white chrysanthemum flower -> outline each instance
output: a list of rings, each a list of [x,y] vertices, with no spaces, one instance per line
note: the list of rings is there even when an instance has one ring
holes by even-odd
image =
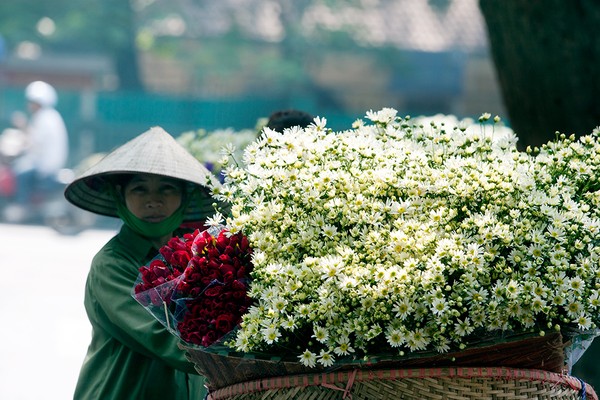
[[[297,328],[296,319],[292,316],[288,316],[286,319],[281,322],[281,327],[287,330],[289,330],[291,331]]]
[[[321,350],[321,351],[318,358],[318,362],[325,367],[328,367],[334,364],[335,359],[334,357],[329,351]]]
[[[455,332],[461,337],[463,337],[471,333],[474,329],[469,318],[466,318],[462,320],[458,320],[458,321],[454,326]]]
[[[366,117],[373,121],[373,122],[386,123],[392,122],[395,118],[397,114],[396,110],[392,108],[384,108],[377,112],[370,111],[366,113]]]
[[[583,309],[583,306],[581,302],[577,301],[573,301],[568,304],[567,304],[566,308],[567,314],[569,317],[574,319],[579,317]]]
[[[354,352],[354,350],[351,346],[349,337],[346,335],[341,335],[336,341],[337,346],[334,349],[334,353],[340,356],[345,356],[349,355]]]
[[[438,339],[435,343],[435,350],[439,353],[445,353],[449,352],[451,348],[450,345],[450,340],[443,336],[438,338]]]
[[[394,304],[392,310],[395,314],[396,317],[402,319],[406,318],[412,311],[413,307],[408,298],[405,297],[401,299],[401,300]]]
[[[318,342],[323,343],[327,342],[327,341],[329,337],[328,331],[324,328],[319,326],[315,326],[314,329],[314,334],[311,336],[316,339]]]
[[[214,228],[222,226],[225,220],[224,216],[219,212],[216,212],[214,215],[206,219],[205,226],[212,227]]]
[[[279,312],[283,311],[288,303],[288,302],[280,293],[279,295],[270,299],[272,309],[273,309]]]
[[[399,347],[402,345],[406,342],[406,338],[405,337],[400,329],[390,329],[386,335],[386,338],[391,347]]]
[[[262,329],[261,332],[263,336],[266,343],[268,344],[272,344],[278,340],[281,335],[280,331],[274,326],[271,325]]]
[[[227,143],[221,148],[220,153],[222,155],[228,157],[230,157],[236,154],[236,151],[237,149],[234,143]]]
[[[442,298],[434,298],[432,302],[430,307],[432,312],[436,315],[439,315],[444,313],[448,311],[449,308],[447,302]]]
[[[424,350],[427,346],[429,342],[429,339],[425,333],[423,329],[415,329],[417,330],[406,332],[406,343],[412,352],[413,351],[420,350]]]
[[[583,330],[581,331],[586,331],[590,329],[592,325],[592,322],[590,317],[586,315],[580,315],[576,322],[579,329]]]
[[[320,117],[315,117],[314,121],[314,125],[317,131],[321,131],[325,129],[327,122],[326,118]]]
[[[317,358],[316,354],[312,352],[307,349],[302,354],[298,356],[299,361],[305,366],[310,367],[315,367],[317,359]]]
[[[596,242],[600,232],[600,197],[592,177],[600,171],[600,144],[597,136],[559,140],[532,152],[518,152],[516,135],[490,114],[481,116],[482,122],[441,115],[413,119],[399,117],[393,108],[367,112],[367,120],[354,123],[351,130],[336,132],[327,129],[325,119],[318,119],[306,129],[290,129],[281,134],[264,130],[259,138],[245,148],[242,165],[230,162],[217,198],[233,203],[227,225],[234,231],[246,232],[255,253],[250,294],[257,304],[245,315],[237,336],[245,350],[270,348],[262,332],[272,325],[282,335],[272,342],[306,348],[308,364],[315,363],[322,351],[341,356],[361,357],[371,352],[417,350],[448,351],[500,330],[523,331],[541,322],[581,329],[585,326],[598,327],[600,249]],[[373,349],[371,339],[385,335],[388,349]],[[296,336],[300,332],[311,332],[305,337]]]
[[[246,334],[241,333],[236,336],[235,341],[235,348],[239,351],[245,352],[249,351],[250,347],[250,342]]]
[[[591,295],[588,300],[590,305],[593,310],[595,310],[600,307],[600,291],[596,289],[597,290],[593,290]]]

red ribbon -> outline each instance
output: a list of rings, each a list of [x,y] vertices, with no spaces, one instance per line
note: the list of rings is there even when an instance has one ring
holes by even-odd
[[[321,386],[331,389],[342,391],[344,392],[342,398],[343,399],[347,399],[351,400],[352,399],[352,395],[349,390],[351,390],[356,376],[357,371],[355,368],[350,374],[345,389],[339,387],[325,382],[322,383]]]

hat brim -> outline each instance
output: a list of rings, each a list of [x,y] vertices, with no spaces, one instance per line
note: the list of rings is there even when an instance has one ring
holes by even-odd
[[[216,177],[171,136],[160,127],[154,127],[111,152],[69,184],[65,190],[65,196],[68,201],[81,208],[97,214],[113,217],[117,217],[117,207],[108,185],[112,184],[110,177],[122,174],[153,174],[178,179],[190,184],[190,188],[197,188],[184,213],[184,221],[199,221],[214,214],[216,210],[212,203],[220,203],[211,196],[212,188],[220,185]]]

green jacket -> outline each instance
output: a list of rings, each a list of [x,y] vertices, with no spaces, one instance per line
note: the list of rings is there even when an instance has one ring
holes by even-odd
[[[86,285],[84,305],[92,327],[92,340],[82,367],[74,396],[74,400],[117,400],[156,399],[165,400],[194,399],[201,400],[205,398],[204,378],[198,375],[193,366],[185,357],[184,352],[177,347],[179,339],[170,333],[130,295],[138,274],[138,269],[158,253],[149,241],[124,226],[119,233],[108,242],[93,259]]]

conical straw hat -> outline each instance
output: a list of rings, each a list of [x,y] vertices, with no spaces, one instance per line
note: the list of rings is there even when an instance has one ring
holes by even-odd
[[[198,221],[208,216],[213,215],[215,211],[211,204],[218,202],[210,195],[210,186],[219,185],[217,178],[195,158],[169,134],[160,127],[154,127],[112,151],[69,184],[65,190],[65,196],[68,201],[81,208],[102,215],[117,217],[117,208],[113,197],[107,187],[107,177],[127,173],[147,173],[180,179],[199,187],[201,195],[192,199],[184,216],[184,221]]]

